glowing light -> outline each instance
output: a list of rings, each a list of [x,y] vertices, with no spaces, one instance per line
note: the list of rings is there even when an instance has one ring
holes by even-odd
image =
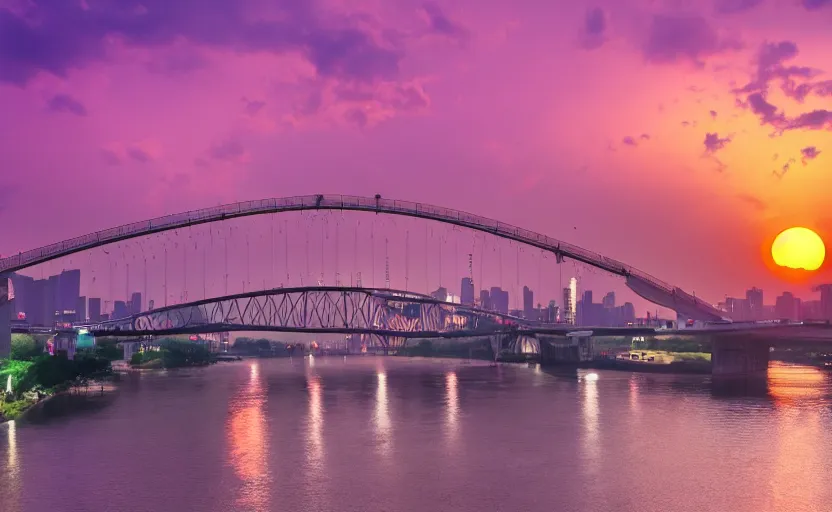
[[[801,227],[794,227],[785,230],[778,235],[772,244],[771,253],[775,263],[779,266],[794,269],[802,269],[808,271],[814,271],[820,268],[825,259],[826,251],[824,243],[820,236],[810,229]]]
[[[388,455],[390,450],[390,443],[392,440],[391,423],[389,411],[389,404],[386,374],[380,371],[377,375],[376,406],[374,420],[375,433],[376,437],[379,442],[377,448],[384,455]]]
[[[446,427],[450,440],[455,440],[458,429],[459,406],[458,385],[458,379],[456,373],[451,371],[446,373],[445,377],[446,399]]]
[[[585,375],[584,378],[587,381],[596,381],[600,378],[599,377],[597,373],[589,373]]]
[[[227,432],[229,444],[229,455],[231,465],[242,482],[242,488],[236,499],[239,505],[260,510],[266,507],[271,486],[271,477],[268,466],[268,454],[269,450],[265,409],[267,395],[259,371],[259,366],[256,362],[250,366],[250,377],[248,385],[239,391],[232,402]]]

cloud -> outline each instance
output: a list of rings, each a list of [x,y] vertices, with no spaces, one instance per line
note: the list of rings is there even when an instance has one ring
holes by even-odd
[[[423,4],[422,9],[427,18],[428,24],[428,29],[430,33],[447,37],[464,43],[469,37],[469,31],[461,24],[450,19],[442,10],[439,5],[433,2],[427,2]]]
[[[786,62],[795,58],[799,52],[797,45],[791,41],[781,41],[776,43],[764,42],[758,51],[754,62],[756,69],[753,79],[747,84],[735,92],[740,93],[750,93],[759,92],[765,94],[771,81],[778,79],[781,81],[781,87],[788,94],[790,88],[794,88],[794,79],[808,79],[818,74],[818,70],[804,66],[785,66]]]
[[[710,110],[709,113],[712,119],[716,119],[718,115],[718,113],[714,110]]]
[[[50,111],[59,112],[64,112],[73,114],[82,117],[87,117],[87,111],[85,106],[77,100],[66,94],[57,94],[48,100],[47,105]]]
[[[715,0],[714,7],[715,12],[719,14],[734,14],[750,10],[762,4],[764,0]]]
[[[104,160],[108,165],[115,166],[120,164],[122,160],[118,153],[111,149],[102,149],[101,155]]]
[[[665,64],[689,61],[697,66],[704,66],[703,58],[728,51],[740,49],[743,45],[738,41],[721,37],[705,18],[697,16],[677,15],[655,15],[649,28],[647,39],[642,49],[643,55],[647,61],[658,64]]]
[[[245,149],[241,143],[236,139],[232,138],[220,143],[211,146],[208,152],[209,156],[214,159],[227,162],[232,161],[241,161],[245,159],[246,155]]]
[[[789,120],[785,127],[786,130],[806,129],[815,130],[832,129],[832,111],[822,109],[818,109],[810,112],[804,113],[796,117]]]
[[[781,168],[780,170],[773,170],[772,173],[776,178],[781,179],[787,174],[795,160],[794,158],[790,158]]]
[[[813,146],[809,146],[801,149],[802,160],[803,166],[807,165],[809,161],[813,160],[818,157],[821,152],[817,148]]]
[[[731,138],[729,137],[720,138],[718,133],[707,133],[704,140],[704,143],[707,153],[714,153],[722,149],[730,142],[731,142]]]
[[[737,197],[741,200],[755,209],[759,211],[765,211],[768,207],[766,203],[762,200],[756,197],[749,194],[738,194]]]
[[[142,148],[137,146],[134,146],[127,149],[127,156],[131,159],[137,162],[142,163],[146,163],[152,160],[151,155],[147,151]]]
[[[832,6],[832,0],[802,0],[802,5],[805,9],[810,10],[815,10],[820,9],[826,6]]]
[[[800,84],[796,84],[793,82],[784,83],[784,92],[790,97],[800,102],[804,101],[806,97],[812,94],[819,97],[828,97],[832,96],[832,80],[824,80],[826,81],[814,82],[808,82]]]
[[[781,126],[785,120],[785,115],[777,111],[777,107],[767,101],[761,93],[754,93],[749,96],[747,100],[747,105],[751,108],[752,112],[760,118],[762,124],[769,124],[777,126]]]
[[[154,48],[185,40],[194,45],[246,52],[300,52],[312,63],[320,76],[360,81],[371,81],[383,78],[389,79],[398,75],[401,52],[389,39],[376,38],[356,25],[355,18],[329,19],[325,25],[313,10],[311,2],[300,0],[277,0],[274,6],[280,15],[256,18],[247,11],[247,3],[236,0],[144,0],[138,10],[135,3],[116,0],[101,0],[88,6],[82,2],[33,2],[24,14],[0,7],[0,81],[24,86],[40,71],[66,78],[68,72],[105,59],[107,42],[116,36],[128,44],[140,47]]]
[[[599,7],[596,7],[588,10],[585,16],[583,25],[580,34],[581,47],[589,50],[598,48],[606,42],[607,26],[607,16],[604,10]]]
[[[631,136],[627,136],[623,137],[622,142],[623,144],[628,145],[634,147],[638,146],[638,144],[636,140]]]
[[[246,113],[252,116],[257,114],[266,104],[264,101],[254,100],[249,100],[246,97],[242,98],[243,103],[244,101]]]

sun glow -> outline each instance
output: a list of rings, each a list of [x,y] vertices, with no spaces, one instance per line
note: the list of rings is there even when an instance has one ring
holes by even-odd
[[[778,266],[794,269],[800,269],[808,271],[814,271],[819,269],[825,260],[826,251],[824,243],[820,236],[810,229],[801,227],[794,227],[785,230],[778,235],[772,244],[771,253],[774,261]]]

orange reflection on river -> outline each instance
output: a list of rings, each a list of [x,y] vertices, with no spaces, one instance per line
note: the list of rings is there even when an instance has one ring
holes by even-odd
[[[242,389],[232,400],[227,432],[230,449],[230,461],[237,475],[243,482],[236,500],[239,506],[247,509],[260,510],[266,509],[268,501],[270,484],[268,461],[268,447],[265,411],[266,395],[260,376],[258,363],[253,363],[250,368],[250,378],[248,386]]]
[[[798,401],[823,399],[829,384],[829,375],[820,369],[804,366],[796,366],[772,361],[768,369],[768,393],[778,406],[787,405]]]

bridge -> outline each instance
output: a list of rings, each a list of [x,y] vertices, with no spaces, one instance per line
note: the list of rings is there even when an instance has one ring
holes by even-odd
[[[524,332],[533,335],[537,333],[568,334],[574,327],[532,325],[519,319],[472,307],[444,303],[420,294],[392,290],[334,287],[276,289],[254,293],[222,297],[150,311],[130,318],[90,326],[96,333],[155,334],[225,330],[279,330],[291,332],[344,332],[379,337],[385,343],[398,343],[404,338],[436,335],[445,337],[466,336],[475,333]],[[330,195],[309,195],[242,202],[185,212],[121,226],[66,240],[0,259],[0,277],[59,258],[122,241],[186,227],[257,215],[305,211],[352,211],[417,218],[466,228],[516,242],[554,254],[558,263],[573,260],[624,278],[626,285],[642,298],[677,312],[680,327],[693,319],[698,325],[729,322],[718,309],[698,298],[645,272],[616,260],[548,236],[474,214],[426,204],[373,197]],[[5,279],[0,279],[0,357],[9,351],[9,302]],[[737,333],[755,329],[737,326],[739,330],[711,334],[736,338]],[[596,336],[604,329],[590,328]]]

